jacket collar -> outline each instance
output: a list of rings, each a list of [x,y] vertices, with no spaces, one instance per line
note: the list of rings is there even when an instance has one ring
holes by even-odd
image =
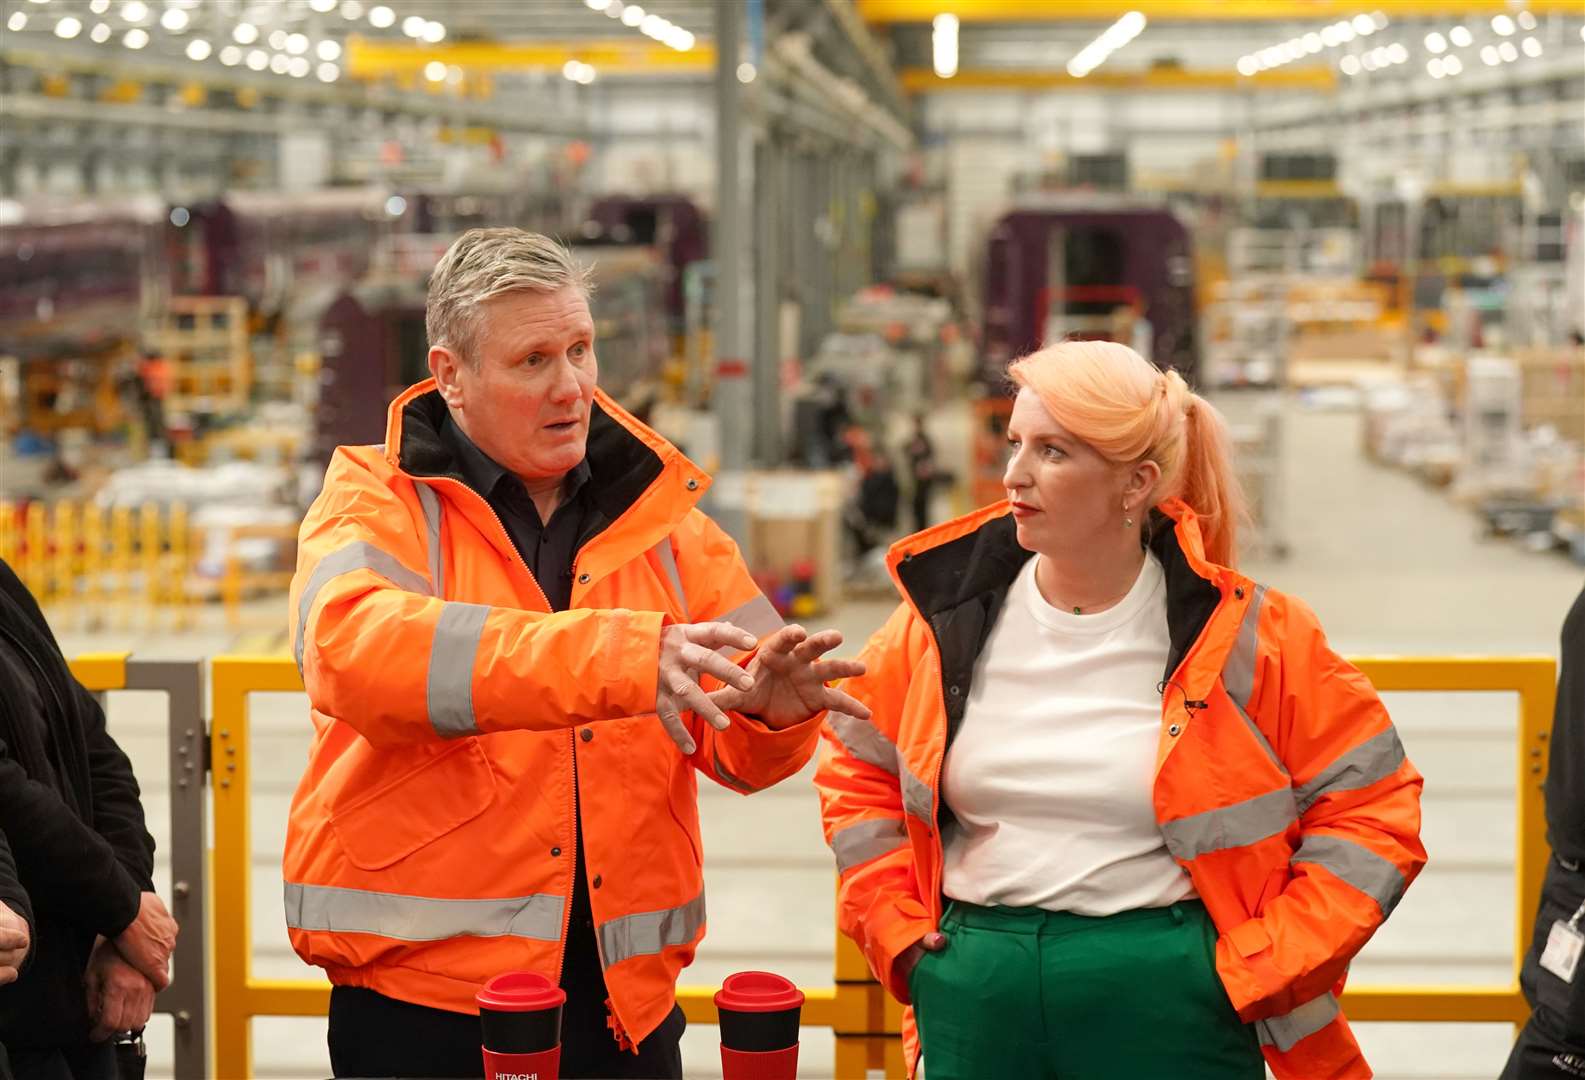
[[[585,493],[598,513],[597,533],[618,522],[638,529],[638,543],[651,544],[676,527],[710,486],[710,477],[664,438],[637,420],[601,390],[595,390],[585,461],[589,470]],[[384,454],[389,465],[415,479],[448,479],[466,485],[467,479],[450,440],[444,437],[443,426],[450,416],[432,378],[408,388],[389,407]]]

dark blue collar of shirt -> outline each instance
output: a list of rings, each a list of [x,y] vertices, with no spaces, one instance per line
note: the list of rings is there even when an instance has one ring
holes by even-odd
[[[443,433],[455,451],[459,471],[469,486],[488,501],[493,501],[510,493],[526,496],[526,488],[521,479],[498,463],[475,444],[462,430],[452,417],[448,416],[444,423]],[[591,471],[586,456],[563,478],[562,503],[571,503],[590,478]],[[502,483],[507,485],[506,491],[497,491]]]

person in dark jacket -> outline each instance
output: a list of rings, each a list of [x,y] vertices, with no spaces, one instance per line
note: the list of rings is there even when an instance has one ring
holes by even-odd
[[[112,1080],[117,1074],[111,1034],[141,1028],[150,1016],[155,992],[167,985],[177,926],[152,887],[154,842],[145,828],[138,785],[127,758],[106,731],[104,714],[96,699],[74,679],[39,607],[8,565],[0,561],[0,752],[0,827],[15,863],[15,889],[7,888],[0,864],[0,900],[27,920],[31,948],[14,981],[0,987],[0,1039],[16,1076],[36,1080]]]
[[[1585,963],[1580,963],[1578,949],[1569,960],[1570,943],[1585,944],[1585,593],[1582,589],[1565,620],[1561,637],[1561,660],[1548,771],[1544,791],[1548,836],[1553,855],[1548,867],[1530,949],[1521,967],[1521,988],[1533,1011],[1512,1049],[1501,1080],[1531,1080],[1585,1077]]]

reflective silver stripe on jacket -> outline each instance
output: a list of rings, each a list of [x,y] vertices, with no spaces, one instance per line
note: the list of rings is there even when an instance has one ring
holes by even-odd
[[[1300,1006],[1284,1015],[1254,1022],[1261,1045],[1273,1046],[1280,1052],[1288,1052],[1301,1040],[1322,1030],[1334,1021],[1340,1013],[1340,1007],[1335,995],[1327,993]]]
[[[702,891],[694,899],[678,907],[623,916],[600,925],[597,929],[602,964],[606,969],[633,957],[660,953],[666,947],[689,944],[706,924],[705,896]]]
[[[903,807],[909,813],[928,826],[934,828],[934,796],[930,785],[916,777],[906,766],[900,768],[899,776]]]
[[[1250,714],[1253,692],[1253,681],[1259,641],[1258,626],[1266,589],[1265,585],[1256,585],[1253,596],[1241,622],[1239,632],[1222,670],[1223,685],[1238,714],[1271,761],[1287,776],[1287,769]]]
[[[1163,823],[1161,827],[1169,851],[1177,859],[1187,861],[1207,852],[1246,846],[1283,832],[1298,820],[1292,787],[1286,786],[1239,803]]]
[[[543,894],[501,899],[440,899],[335,887],[286,883],[284,889],[286,923],[295,930],[347,933],[366,933],[407,941],[439,941],[461,936],[494,937],[508,936],[555,942],[561,938],[564,904],[561,896]]]
[[[317,563],[301,594],[297,616],[295,659],[301,674],[306,642],[306,627],[319,591],[334,578],[359,570],[368,570],[384,578],[397,588],[422,595],[431,595],[430,585],[422,576],[401,564],[395,557],[365,541],[354,541],[328,554]]]
[[[1391,776],[1399,769],[1405,758],[1405,752],[1395,728],[1390,727],[1341,755],[1311,780],[1297,787],[1296,792],[1299,813],[1304,814],[1319,798],[1332,793],[1363,789]]]
[[[658,559],[670,582],[682,611],[682,615],[685,622],[691,621],[687,600],[669,535],[661,538],[654,548]]]
[[[896,744],[871,723],[840,711],[830,710],[827,716],[827,721],[833,733],[853,758],[879,768],[893,775],[898,775],[900,754]]]
[[[1406,884],[1403,874],[1391,861],[1350,840],[1330,834],[1308,834],[1290,860],[1291,863],[1313,863],[1324,867],[1346,883],[1375,900],[1385,917],[1390,915],[1403,894]]]
[[[762,594],[757,594],[752,598],[728,612],[717,617],[715,621],[730,623],[758,638],[762,638],[782,628],[786,624],[769,600]],[[739,650],[727,650],[734,653]]]
[[[744,794],[750,794],[757,790],[754,786],[737,777],[726,768],[720,758],[718,750],[713,750],[713,765],[716,775],[728,786]]]
[[[906,828],[902,820],[891,818],[875,818],[861,821],[833,833],[829,845],[834,852],[839,874],[846,873],[849,869],[906,846],[908,842]]]
[[[444,598],[443,564],[444,554],[441,544],[441,524],[442,510],[439,497],[429,485],[421,483],[415,485],[425,518],[427,529],[430,577],[433,595]]]
[[[449,601],[444,605],[436,623],[429,661],[427,700],[430,721],[437,735],[443,738],[454,738],[479,734],[472,701],[473,673],[480,639],[490,608],[485,605]]]

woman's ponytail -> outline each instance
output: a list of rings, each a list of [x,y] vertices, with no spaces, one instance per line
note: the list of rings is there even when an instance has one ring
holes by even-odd
[[[1185,390],[1184,413],[1184,443],[1179,496],[1195,513],[1199,523],[1206,554],[1211,562],[1225,566],[1235,566],[1238,530],[1248,522],[1247,498],[1233,468],[1231,439],[1226,422],[1213,406],[1197,395]],[[1170,372],[1168,378],[1182,382],[1176,372]]]

